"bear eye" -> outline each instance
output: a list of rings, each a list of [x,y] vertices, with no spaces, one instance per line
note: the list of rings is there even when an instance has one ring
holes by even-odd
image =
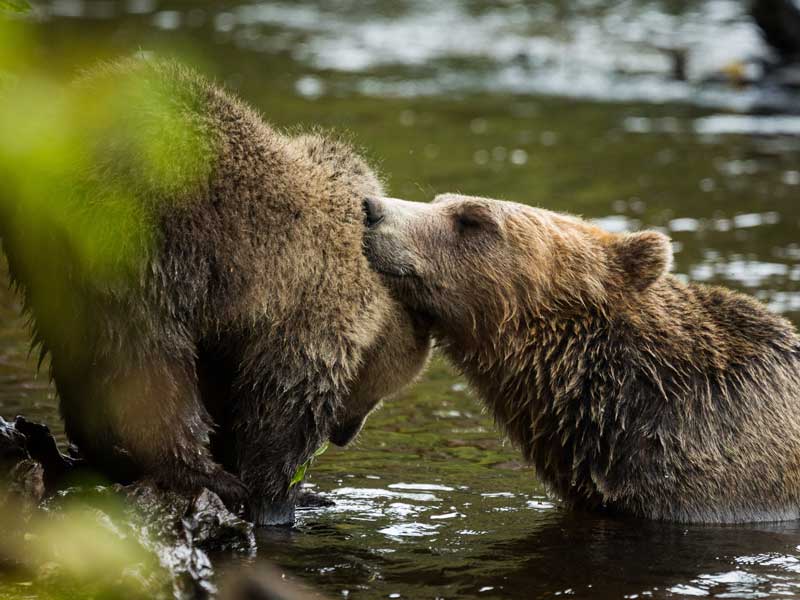
[[[462,213],[455,215],[455,225],[457,230],[462,233],[479,230],[482,226],[482,220],[476,217],[477,216]]]

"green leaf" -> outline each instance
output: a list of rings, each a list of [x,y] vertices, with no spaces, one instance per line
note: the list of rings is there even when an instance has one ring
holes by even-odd
[[[321,456],[327,450],[329,446],[329,442],[327,441],[326,441],[316,450],[312,456],[312,459]]]
[[[304,478],[310,462],[310,458],[307,462],[299,466],[296,471],[289,485],[289,490],[295,485],[301,482]]]
[[[288,487],[290,489],[297,484],[303,481],[304,478],[308,469],[316,458],[322,455],[329,447],[329,442],[326,441],[317,449],[307,461],[298,467]]]
[[[28,0],[0,0],[0,11],[7,11],[21,13],[27,12],[31,10],[31,6]]]

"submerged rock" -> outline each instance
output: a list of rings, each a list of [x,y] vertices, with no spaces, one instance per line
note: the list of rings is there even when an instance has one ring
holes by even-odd
[[[220,597],[223,600],[324,600],[322,596],[285,579],[282,573],[269,565],[259,565],[258,569],[253,569],[245,573],[237,573],[227,579],[224,585],[224,589]]]
[[[5,513],[13,506],[18,512],[27,517],[38,505],[45,495],[44,469],[41,463],[33,459],[27,449],[27,437],[13,425],[0,417],[0,481],[3,485],[0,489],[0,506]]]

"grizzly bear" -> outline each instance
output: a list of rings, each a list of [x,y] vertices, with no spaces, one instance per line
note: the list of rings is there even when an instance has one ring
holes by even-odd
[[[474,387],[502,429],[519,446],[540,477],[567,505],[661,520],[723,523],[784,520],[800,517],[800,338],[792,325],[751,298],[722,288],[686,283],[669,274],[672,258],[670,239],[658,232],[610,233],[576,217],[513,203],[445,194],[429,204],[374,198],[364,203],[369,230],[364,243],[372,265],[409,308],[431,322],[433,336]]]
[[[170,62],[131,59],[93,69],[53,103],[59,110],[14,134],[19,139],[48,129],[47,152],[19,157],[20,144],[0,144],[0,172],[5,182],[0,204],[0,234],[13,279],[32,318],[34,340],[48,356],[67,436],[90,463],[116,482],[147,477],[167,488],[190,491],[206,486],[231,506],[246,501],[249,516],[260,525],[291,521],[298,488],[292,480],[296,472],[326,440],[347,445],[378,401],[411,380],[423,366],[430,346],[425,326],[393,299],[363,255],[363,197],[381,195],[383,186],[366,162],[343,141],[316,133],[287,135],[266,124],[252,109],[189,69]],[[38,171],[21,173],[17,162],[28,160]],[[66,151],[50,161],[52,149]]]

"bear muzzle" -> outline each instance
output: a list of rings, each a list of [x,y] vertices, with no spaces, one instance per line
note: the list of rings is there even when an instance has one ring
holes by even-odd
[[[368,228],[373,228],[380,224],[384,220],[385,216],[382,209],[382,205],[379,200],[372,198],[366,198],[363,202],[362,207],[364,215],[364,225]]]
[[[349,444],[358,434],[362,428],[366,417],[356,417],[334,427],[331,432],[329,438],[332,443],[339,447],[343,447]]]

